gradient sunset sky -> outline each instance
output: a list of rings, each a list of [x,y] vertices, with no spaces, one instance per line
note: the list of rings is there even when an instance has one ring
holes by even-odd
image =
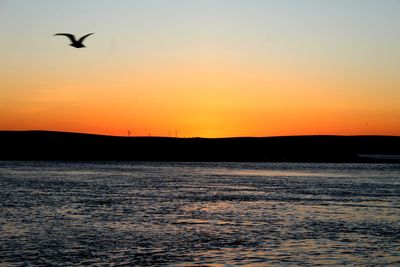
[[[394,0],[143,0],[33,0],[0,0],[0,130],[53,130],[118,135],[126,135],[129,128],[135,135],[174,136],[176,130],[180,137],[212,137],[334,134],[347,135],[400,135],[400,1]],[[59,32],[68,32],[80,35],[96,32],[84,42],[88,48],[78,49],[70,47],[66,37],[52,35]]]

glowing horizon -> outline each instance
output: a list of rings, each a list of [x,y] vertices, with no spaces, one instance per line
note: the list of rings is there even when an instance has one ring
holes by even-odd
[[[181,0],[115,1],[85,0],[59,1],[41,0],[29,2],[18,0],[2,0],[0,4],[0,31],[4,39],[0,44],[0,130],[50,130],[126,136],[130,128],[135,136],[175,136],[176,130],[179,137],[285,136],[294,135],[400,135],[400,27],[400,2],[393,0],[376,1],[370,0],[363,1],[273,0],[269,1],[251,0],[213,0],[195,1]],[[76,49],[69,47],[67,38],[51,36],[58,32],[70,32],[79,35],[96,32],[85,41],[88,48]]]

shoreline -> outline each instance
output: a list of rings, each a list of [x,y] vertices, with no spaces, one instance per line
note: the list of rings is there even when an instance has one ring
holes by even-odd
[[[63,132],[39,131],[0,131],[0,160],[7,161],[108,161],[173,162],[256,162],[351,163],[400,163],[400,136],[294,136],[272,137],[191,138],[155,137],[123,137]]]

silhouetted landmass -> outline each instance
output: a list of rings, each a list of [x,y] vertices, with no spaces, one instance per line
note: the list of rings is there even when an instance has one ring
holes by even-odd
[[[155,137],[120,137],[74,133],[39,131],[0,131],[0,160],[46,160],[69,161],[201,161],[218,162],[222,161],[261,162],[391,162],[400,163],[400,137],[392,136],[302,136],[253,138],[249,137],[231,138],[177,138]]]

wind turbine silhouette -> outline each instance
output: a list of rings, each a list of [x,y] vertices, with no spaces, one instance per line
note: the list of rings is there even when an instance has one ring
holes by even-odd
[[[67,33],[56,33],[58,34],[54,34],[54,36],[64,36],[68,37],[71,41],[70,47],[71,46],[77,48],[81,48],[86,47],[83,43],[83,42],[86,38],[95,33],[90,33],[83,36],[79,39],[77,40],[73,34]]]

